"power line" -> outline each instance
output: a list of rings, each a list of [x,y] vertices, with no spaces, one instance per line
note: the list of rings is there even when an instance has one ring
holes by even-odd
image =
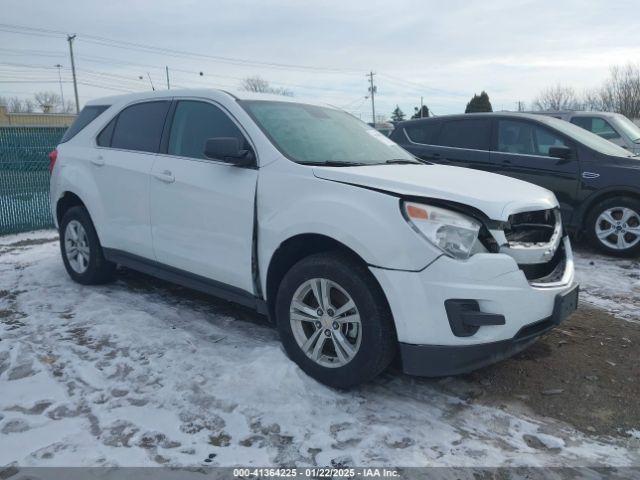
[[[357,74],[359,70],[329,67],[322,67],[307,65],[259,61],[225,56],[211,55],[168,48],[139,43],[113,39],[94,35],[77,34],[82,41],[99,45],[130,50],[132,49],[150,53],[181,57],[194,57],[224,63],[228,63],[241,66],[248,66],[292,70],[299,70],[330,73],[344,73]],[[66,32],[56,30],[0,23],[0,31],[29,35],[52,36],[66,35]]]

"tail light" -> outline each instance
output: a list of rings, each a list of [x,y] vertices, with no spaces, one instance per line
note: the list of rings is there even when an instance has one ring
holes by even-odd
[[[58,154],[57,149],[54,149],[54,150],[50,152],[48,156],[50,161],[49,165],[49,169],[50,173],[52,172],[56,162]]]

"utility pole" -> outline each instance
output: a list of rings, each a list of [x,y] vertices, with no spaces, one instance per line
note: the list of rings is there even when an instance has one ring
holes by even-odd
[[[55,64],[57,65],[53,65],[58,69],[59,79],[59,83],[61,98],[62,108],[64,112],[65,107],[64,96],[62,84],[61,75],[61,68],[64,67],[60,64]]]
[[[423,118],[423,96],[421,96],[420,107],[420,118]]]
[[[79,114],[79,102],[77,84],[75,65],[74,59],[73,48],[73,41],[76,37],[75,33],[74,35],[67,35],[67,40],[69,44],[72,73],[74,90],[76,109],[76,113]]]
[[[166,73],[167,89],[170,90],[170,88],[169,73],[168,66],[166,66]]]
[[[373,79],[373,78],[375,74],[372,70],[367,76],[369,77],[370,83],[369,91],[370,93],[372,108],[372,114],[373,126],[375,127],[376,122],[375,111],[375,104],[374,97],[377,90],[374,84]]]

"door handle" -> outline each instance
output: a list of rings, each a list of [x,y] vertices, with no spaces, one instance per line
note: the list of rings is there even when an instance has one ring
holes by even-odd
[[[154,173],[154,177],[157,179],[166,183],[172,183],[176,180],[171,171],[167,170],[166,170],[160,173]]]
[[[102,155],[98,155],[98,156],[91,159],[91,163],[97,166],[103,166],[105,162],[104,163],[104,159]]]

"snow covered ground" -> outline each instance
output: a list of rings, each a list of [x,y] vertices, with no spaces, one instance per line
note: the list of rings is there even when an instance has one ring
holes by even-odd
[[[446,393],[440,380],[415,379],[391,371],[372,383],[347,393],[328,389],[304,375],[283,353],[276,332],[251,312],[126,271],[115,284],[87,288],[71,282],[63,269],[54,232],[40,232],[0,238],[0,467],[14,462],[23,466],[260,465],[361,465],[550,466],[639,465],[638,441],[588,437],[555,420],[536,418],[504,408],[486,407]],[[638,262],[594,258],[577,258],[587,301],[616,311],[622,318],[638,317]],[[619,296],[621,283],[626,294]]]

